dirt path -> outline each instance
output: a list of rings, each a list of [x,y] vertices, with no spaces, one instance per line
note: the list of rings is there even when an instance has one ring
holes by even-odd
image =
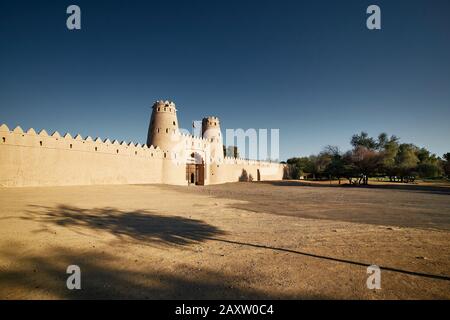
[[[111,298],[270,298],[381,299],[450,298],[450,268],[449,195],[424,191],[379,189],[344,189],[247,183],[197,188],[162,186],[104,186],[0,189],[0,299]],[[366,265],[376,264],[382,267],[382,290],[373,291],[366,289]],[[72,292],[66,288],[66,267],[72,264],[79,265],[82,271],[82,290]]]

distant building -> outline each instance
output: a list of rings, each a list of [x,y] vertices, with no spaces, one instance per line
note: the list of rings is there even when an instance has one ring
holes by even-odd
[[[198,137],[180,133],[178,123],[176,105],[171,101],[157,101],[153,104],[146,145],[137,144],[114,140],[87,137],[83,138],[79,134],[74,137],[67,133],[63,136],[56,132],[49,136],[44,129],[37,133],[32,128],[25,132],[18,126],[12,131],[5,125],[0,125],[0,186],[35,186],[111,184],[139,184],[158,183],[182,185],[193,184],[199,185],[224,183],[242,180],[243,175],[254,180],[280,180],[283,176],[284,164],[237,158],[237,149],[231,157],[225,156],[219,118],[215,117],[205,117],[202,122],[202,136]]]

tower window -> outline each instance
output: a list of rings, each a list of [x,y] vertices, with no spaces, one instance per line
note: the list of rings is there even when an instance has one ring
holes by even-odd
[[[158,127],[157,130],[158,134],[160,131],[160,129]]]
[[[158,107],[157,111],[160,111],[160,107]]]
[[[40,146],[44,145],[43,144],[42,140],[41,142],[40,140]]]
[[[166,158],[166,153],[164,153],[164,158]]]
[[[168,127],[167,129],[166,127],[166,133],[170,132],[169,131]]]
[[[97,149],[99,148],[95,147],[95,151],[99,150]]]
[[[118,148],[116,151],[117,155],[119,152]]]
[[[174,127],[176,124],[176,122],[174,120],[173,123]]]
[[[137,155],[137,151],[135,151],[135,155]]]
[[[70,144],[70,149],[72,149],[72,144]]]
[[[3,144],[4,143],[6,142],[6,138],[4,137],[2,137]]]

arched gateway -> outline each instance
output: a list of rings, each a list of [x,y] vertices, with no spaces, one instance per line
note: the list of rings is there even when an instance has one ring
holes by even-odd
[[[187,159],[186,166],[186,179],[188,182],[188,184],[203,185],[205,185],[205,164],[203,158],[197,153],[192,153],[190,157],[190,158]]]

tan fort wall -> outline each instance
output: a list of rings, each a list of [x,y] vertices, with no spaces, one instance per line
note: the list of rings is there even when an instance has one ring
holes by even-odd
[[[0,130],[0,186],[36,186],[69,185],[112,184],[163,183],[166,179],[169,183],[180,184],[185,183],[183,174],[179,178],[175,178],[176,173],[183,172],[184,166],[175,164],[169,155],[158,148],[143,146],[137,144],[106,140],[102,141],[98,138],[94,140],[90,137],[84,139],[79,135],[72,137],[68,134],[62,136],[56,131],[50,137],[44,129],[38,133],[31,129],[24,133],[19,126],[11,132],[6,125],[1,125]]]
[[[181,134],[180,137],[181,143],[176,147],[177,155],[181,159],[188,159],[192,153],[200,155],[205,161],[205,185],[212,184],[216,184],[239,181],[242,175],[244,169],[248,175],[251,175],[254,181],[258,181],[258,169],[260,181],[269,180],[282,180],[284,173],[284,165],[277,163],[273,163],[261,161],[242,159],[238,159],[227,157],[221,159],[217,159],[211,155],[211,143],[208,138],[204,138]],[[223,150],[221,144],[219,149]],[[197,160],[195,163],[202,163]],[[218,164],[214,160],[219,160]]]
[[[240,159],[225,157],[224,162],[220,164],[212,164],[209,169],[210,181],[211,184],[216,184],[240,181],[243,177],[244,169],[247,174],[247,176],[252,178],[254,182],[260,180],[260,181],[275,180],[282,180],[284,173],[284,165],[278,163],[274,163],[254,160]]]
[[[109,140],[93,139],[89,137],[83,138],[79,135],[72,137],[69,133],[62,136],[56,131],[51,136],[44,130],[37,133],[31,128],[25,133],[19,126],[12,131],[5,125],[0,125],[0,186],[18,187],[25,186],[91,185],[96,184],[145,184],[160,183],[180,185],[186,185],[186,159],[193,152],[200,154],[203,159],[209,159],[209,144],[206,139],[187,135],[181,135],[182,147],[177,151],[164,150],[150,146]],[[283,165],[279,164],[249,160],[229,158],[224,158],[222,162],[218,164],[214,163],[205,165],[205,184],[215,184],[239,181],[244,169],[253,177],[254,182],[258,180],[258,169],[261,180],[281,180],[283,176]]]

